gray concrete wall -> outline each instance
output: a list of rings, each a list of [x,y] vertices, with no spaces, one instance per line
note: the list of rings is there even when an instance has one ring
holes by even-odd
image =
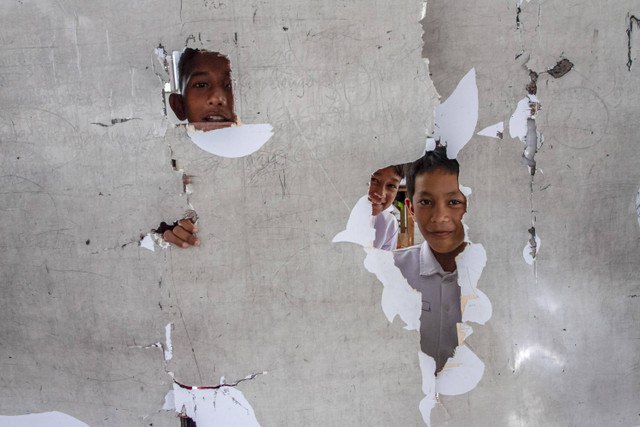
[[[353,425],[369,423],[413,425],[419,422],[420,378],[415,334],[405,333],[399,325],[388,325],[380,307],[381,284],[362,267],[363,251],[356,246],[331,244],[332,236],[342,229],[353,203],[365,192],[371,170],[419,156],[436,98],[421,54],[421,2],[195,2],[157,1],[99,3],[67,0],[47,2],[2,2],[1,106],[3,244],[0,358],[2,362],[0,413],[6,415],[59,410],[93,425],[179,426],[175,413],[161,411],[164,396],[171,388],[170,370],[182,384],[216,385],[223,374],[229,382],[263,370],[269,373],[239,386],[263,425]],[[262,150],[245,159],[218,159],[196,148],[180,129],[170,129],[163,135],[161,83],[153,71],[158,64],[152,50],[161,43],[169,50],[182,48],[189,39],[189,46],[218,50],[229,55],[234,73],[237,111],[244,123],[272,123],[275,134]],[[175,221],[187,208],[180,175],[171,168],[172,157],[194,178],[190,201],[200,216],[200,249],[151,252],[136,247],[139,236],[163,221]],[[144,347],[164,339],[165,324],[173,323],[174,358],[166,366],[160,349]],[[124,118],[134,119],[106,127],[96,124]]]
[[[627,67],[627,13],[634,13],[632,2],[588,4],[555,1],[523,3],[517,28],[514,2],[429,2],[422,46],[421,1],[294,2],[157,1],[95,3],[65,0],[38,2],[25,0],[2,2],[0,150],[3,247],[0,314],[0,415],[59,410],[93,425],[177,426],[176,414],[161,410],[164,395],[171,387],[170,370],[180,382],[194,385],[217,384],[223,374],[230,382],[260,370],[270,372],[239,385],[262,425],[420,425],[421,378],[417,360],[418,334],[386,321],[380,307],[381,284],[362,267],[363,251],[355,245],[329,243],[343,228],[352,205],[364,193],[371,170],[418,157],[437,102],[429,74],[445,98],[468,69],[476,66],[480,96],[479,128],[509,118],[530,79],[526,66],[540,73],[565,57],[576,66],[557,81],[542,73],[537,84],[542,109],[536,124],[545,137],[532,187],[519,140],[476,138],[461,152],[462,183],[475,191],[467,220],[472,241],[484,244],[489,259],[479,285],[492,301],[495,315],[467,341],[488,366],[478,388],[463,397],[443,397],[433,416],[434,425],[634,425],[640,423],[636,398],[640,389],[638,366],[638,223],[633,204],[640,180],[634,134],[639,70]],[[237,112],[245,123],[272,123],[275,135],[259,152],[239,160],[219,159],[196,149],[181,129],[165,128],[154,47],[180,49],[187,43],[228,53],[234,72]],[[201,248],[150,252],[137,247],[139,236],[162,221],[176,220],[188,207],[179,175],[170,166],[173,157],[194,179],[190,201],[200,216]],[[535,271],[521,257],[532,219],[531,199],[542,244]],[[163,341],[165,324],[173,323],[174,358],[167,364],[154,342]],[[632,56],[640,46],[640,30],[634,28]],[[95,124],[124,118],[132,120],[106,127]],[[431,60],[428,71],[420,52]]]
[[[479,129],[510,117],[530,81],[529,69],[541,73],[565,57],[574,64],[573,70],[559,79],[540,73],[536,89],[542,108],[535,120],[546,141],[536,156],[537,168],[531,192],[531,177],[520,163],[523,145],[518,139],[495,140],[477,136],[458,156],[463,167],[462,182],[474,188],[475,198],[467,219],[472,240],[483,243],[489,259],[480,282],[493,304],[494,316],[484,328],[477,328],[470,340],[477,355],[490,355],[484,379],[462,405],[457,397],[442,399],[450,417],[443,425],[580,425],[636,425],[640,423],[637,400],[640,384],[640,372],[637,365],[640,274],[639,231],[634,203],[640,181],[639,160],[636,132],[640,73],[637,62],[628,70],[628,13],[639,13],[635,2],[604,2],[538,1],[522,2],[518,29],[516,1],[454,2],[430,1],[424,25],[425,56],[429,57],[433,82],[440,95],[447,96],[457,84],[457,75],[476,66],[479,90]],[[522,254],[534,210],[535,228],[542,241],[535,272],[523,261]],[[640,31],[633,27],[631,53],[636,58],[640,48]]]

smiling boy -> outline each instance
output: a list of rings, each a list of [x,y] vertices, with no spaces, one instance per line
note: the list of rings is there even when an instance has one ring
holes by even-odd
[[[231,72],[229,59],[220,53],[197,49],[186,48],[180,58],[178,66],[178,73],[180,92],[171,94],[168,101],[178,120],[186,120],[193,125],[196,129],[205,131],[224,128],[237,124],[237,117],[234,112],[234,100],[232,88]]]
[[[394,256],[395,263],[411,286],[422,293],[422,311],[420,320],[421,350],[436,360],[436,373],[442,370],[448,358],[452,357],[458,344],[457,325],[461,320],[460,287],[457,282],[456,258],[465,248],[465,234],[462,219],[466,211],[466,198],[460,190],[458,181],[459,165],[457,161],[448,159],[443,148],[438,147],[435,151],[427,152],[424,156],[411,164],[407,173],[407,189],[408,197],[405,202],[408,210],[426,241],[422,244],[395,251]]]
[[[376,236],[374,242],[374,247],[385,250],[392,250],[396,248],[397,244],[399,229],[398,222],[393,213],[393,208],[392,204],[397,194],[401,181],[404,176],[404,170],[402,165],[396,165],[377,170],[371,176],[369,185],[368,198],[372,205],[372,224],[376,232]]]

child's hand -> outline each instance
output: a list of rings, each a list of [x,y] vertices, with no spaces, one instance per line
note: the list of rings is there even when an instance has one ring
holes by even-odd
[[[200,246],[200,241],[195,234],[198,230],[196,225],[188,219],[181,219],[173,229],[167,230],[162,234],[163,239],[167,242],[171,243],[182,248],[187,248],[191,246]]]

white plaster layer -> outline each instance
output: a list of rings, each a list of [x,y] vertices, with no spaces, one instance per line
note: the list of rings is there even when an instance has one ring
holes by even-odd
[[[530,237],[522,251],[523,257],[527,264],[533,265],[536,258],[539,252],[541,244],[541,240],[538,234],[536,232],[535,239],[535,248],[532,244]]]
[[[476,81],[475,69],[472,68],[462,79],[458,84],[452,94],[440,105],[435,109],[435,121],[434,138],[447,146],[447,154],[448,158],[452,159],[456,158],[459,152],[469,141],[473,135],[477,124],[478,116],[478,92]]]
[[[5,427],[89,427],[87,424],[69,415],[56,411],[49,412],[33,414],[17,415],[12,416],[0,415],[0,426]]]
[[[197,130],[191,125],[187,125],[187,132],[190,139],[201,149],[215,155],[230,158],[237,158],[249,155],[259,150],[273,135],[273,127],[269,124],[244,124],[236,126],[203,132]]]
[[[375,230],[372,226],[372,205],[367,196],[362,196],[358,201],[351,211],[347,224],[346,229],[338,233],[332,240],[333,243],[342,242],[348,242],[357,244],[366,248],[372,248],[375,237]]]
[[[198,427],[236,426],[241,427],[259,427],[254,411],[242,392],[235,387],[222,386],[216,389],[186,389],[174,383],[173,389],[166,394],[163,409],[168,410],[174,410],[178,413],[184,413],[195,422]]]
[[[484,128],[477,133],[477,135],[490,137],[492,138],[503,139],[504,126],[504,122],[500,122]]]

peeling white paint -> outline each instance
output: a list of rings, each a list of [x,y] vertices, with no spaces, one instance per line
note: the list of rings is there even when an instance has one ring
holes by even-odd
[[[436,378],[436,393],[440,393],[446,395],[458,395],[466,393],[476,387],[483,375],[485,366],[483,362],[465,345],[459,345],[456,349],[453,357],[449,358],[442,371],[440,371]]]
[[[365,268],[372,273],[380,280],[384,287],[381,302],[383,311],[389,322],[392,323],[396,316],[399,316],[405,324],[405,329],[410,330],[419,330],[422,305],[421,294],[409,285],[406,279],[395,264],[392,252],[373,248],[364,248],[367,255],[364,262]]]
[[[535,248],[533,244],[530,237],[523,249],[523,258],[529,265],[533,265],[541,246],[541,239],[536,232],[535,239]]]
[[[139,245],[142,248],[149,250],[153,252],[155,251],[155,243],[151,235],[151,233],[149,233],[146,235],[140,240]]]
[[[49,412],[33,414],[17,415],[13,416],[0,415],[0,426],[7,427],[89,427],[87,424],[71,416],[61,412],[53,411],[54,412]]]
[[[467,245],[466,249],[456,257],[456,261],[458,276],[458,282],[461,288],[461,298],[462,322],[469,321],[484,325],[492,316],[492,306],[487,296],[476,287],[481,274],[486,264],[486,252],[481,244],[474,244],[472,243]]]
[[[205,389],[195,387],[188,389],[174,383],[173,390],[169,391],[165,397],[164,410],[173,410],[180,414],[184,414],[193,420],[198,427],[236,426],[241,427],[260,427],[253,409],[241,391],[235,387],[223,386],[213,389],[209,388]],[[221,379],[222,384],[225,379]]]
[[[437,402],[436,393],[436,378],[434,374],[436,367],[435,359],[420,351],[418,355],[419,359],[419,364],[422,374],[422,390],[425,396],[419,403],[419,408],[424,422],[427,426],[431,427],[430,417],[432,409],[434,408]]]
[[[515,110],[512,114],[509,121],[509,131],[511,138],[518,138],[523,142],[525,142],[528,129],[527,120],[532,117],[530,103],[534,102],[537,102],[537,98],[533,95],[528,95],[528,96],[520,100],[517,105]]]
[[[191,125],[187,125],[187,132],[192,141],[201,149],[215,155],[230,158],[237,158],[249,155],[257,151],[270,139],[273,134],[273,127],[269,124],[244,124],[242,125],[229,127],[205,132],[197,130]]]
[[[170,244],[167,242],[157,233],[150,232],[145,235],[139,242],[139,247],[149,250],[153,252],[155,251],[155,244],[162,249],[166,249],[170,247]]]
[[[451,159],[456,158],[459,152],[469,141],[473,135],[477,124],[478,116],[478,91],[476,81],[475,68],[472,68],[461,80],[449,98],[437,107],[435,111],[435,122],[434,139],[442,144],[447,146],[447,156]]]
[[[499,139],[503,139],[504,127],[504,122],[501,122],[491,125],[479,131],[477,135],[490,137]]]
[[[165,361],[170,361],[173,357],[173,348],[172,344],[171,335],[173,325],[172,323],[168,323],[165,328],[165,340],[164,355]]]
[[[375,229],[373,228],[371,220],[372,216],[372,205],[367,196],[363,196],[358,201],[352,210],[349,217],[346,228],[335,236],[332,241],[333,243],[342,242],[348,242],[357,244],[367,248],[373,248],[373,242],[375,238]]]

